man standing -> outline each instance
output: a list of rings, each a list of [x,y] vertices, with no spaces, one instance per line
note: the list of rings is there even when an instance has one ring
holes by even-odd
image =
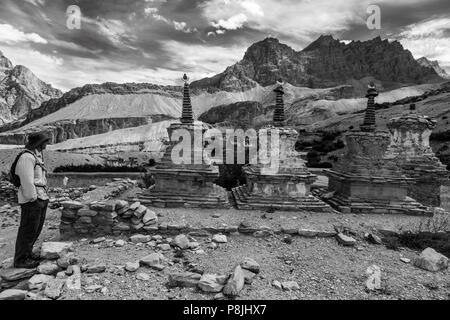
[[[39,264],[39,257],[33,255],[32,251],[33,247],[41,232],[45,221],[47,207],[49,199],[47,192],[46,170],[44,166],[43,157],[43,151],[46,147],[49,139],[44,133],[29,134],[26,150],[19,155],[15,169],[15,173],[20,179],[20,186],[18,192],[18,201],[21,207],[21,218],[16,243],[14,261],[14,268],[36,268]]]

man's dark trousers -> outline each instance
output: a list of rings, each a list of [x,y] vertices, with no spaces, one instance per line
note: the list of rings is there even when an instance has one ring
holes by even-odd
[[[31,257],[33,247],[41,232],[45,221],[47,208],[48,204],[48,200],[37,199],[36,201],[27,203],[21,205],[21,219],[16,242],[14,262],[17,263],[25,260]]]

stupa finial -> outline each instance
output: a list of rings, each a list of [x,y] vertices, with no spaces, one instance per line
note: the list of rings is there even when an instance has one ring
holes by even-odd
[[[185,73],[183,76],[184,85],[183,92],[182,114],[181,119],[181,123],[185,123],[187,124],[192,123],[194,122],[192,109],[190,95],[189,79]]]
[[[376,128],[375,107],[375,103],[374,100],[377,95],[378,97],[378,93],[375,84],[371,81],[368,86],[368,88],[366,96],[368,99],[367,106],[366,110],[363,124],[360,127],[361,131],[372,132],[374,132]]]
[[[281,127],[285,125],[284,101],[283,98],[284,93],[283,84],[283,80],[280,78],[277,82],[277,87],[273,90],[276,94],[276,106],[274,111],[273,120],[275,126],[277,127]]]

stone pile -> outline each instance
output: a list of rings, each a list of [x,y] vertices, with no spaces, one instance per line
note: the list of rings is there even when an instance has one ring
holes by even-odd
[[[17,196],[17,188],[14,187],[10,182],[6,181],[0,181],[0,198],[1,202],[5,202],[9,204],[17,204],[18,201]]]
[[[62,188],[58,187],[54,188],[49,188],[49,194],[50,198],[49,203],[49,208],[54,209],[61,207],[61,203],[65,201],[73,200],[77,200],[83,196],[86,193],[95,189],[97,186],[88,186],[90,187],[70,188]]]
[[[36,300],[56,299],[61,296],[64,285],[68,282],[67,288],[71,289],[70,283],[76,278],[81,276],[73,271],[79,269],[77,265],[80,261],[73,253],[73,244],[69,242],[44,242],[41,248],[40,257],[45,260],[35,269],[19,269],[8,267],[1,269],[0,274],[0,300],[25,300],[23,299]]]
[[[154,212],[138,202],[131,203],[121,200],[107,200],[105,201],[96,201],[86,204],[75,201],[67,201],[62,203],[62,211],[60,229],[61,235],[68,236],[72,234],[119,234],[123,232],[154,231],[158,230],[157,222],[159,217]]]
[[[215,299],[224,299],[225,297],[234,298],[238,296],[244,287],[245,284],[251,284],[255,277],[260,271],[260,265],[254,260],[250,258],[245,258],[240,264],[236,266],[232,272],[228,275],[222,274],[202,273],[192,272],[170,273],[168,279],[168,287],[197,287],[204,292],[209,293],[215,293]]]

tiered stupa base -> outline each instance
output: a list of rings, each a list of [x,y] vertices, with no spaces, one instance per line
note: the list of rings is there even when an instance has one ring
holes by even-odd
[[[330,170],[327,170],[330,181],[330,188],[333,190],[340,190],[330,198],[323,199],[329,204],[338,211],[345,213],[368,214],[399,214],[429,216],[433,215],[432,211],[427,207],[411,198],[407,196],[407,188],[403,178],[385,177],[353,176]]]
[[[224,188],[214,184],[218,176],[218,172],[205,165],[206,168],[202,169],[153,169],[152,171],[157,182],[156,186],[139,194],[137,198],[143,204],[159,207],[163,207],[172,208],[176,207],[193,208],[230,208],[228,193]]]
[[[304,168],[300,168],[284,173],[282,168],[277,175],[264,174],[264,168],[249,166],[244,169],[247,180],[247,184],[233,189],[232,192],[237,208],[244,210],[266,210],[271,209],[283,211],[300,211],[329,212],[333,209],[324,202],[310,194],[310,187],[317,177]]]
[[[172,153],[173,147],[179,142],[175,141],[171,141],[160,163],[150,171],[155,181],[155,185],[147,190],[137,195],[137,199],[143,204],[159,207],[168,207],[172,208],[176,207],[193,208],[230,208],[228,192],[223,188],[215,184],[219,176],[218,166],[203,163],[202,144],[196,146],[193,139],[191,140],[190,157],[187,163],[175,164],[172,158]],[[191,138],[195,136],[196,132],[202,134],[208,127],[203,124],[196,124],[192,123],[186,124],[174,123],[168,129],[169,137],[172,137],[172,133],[176,130],[182,129],[188,131]]]

